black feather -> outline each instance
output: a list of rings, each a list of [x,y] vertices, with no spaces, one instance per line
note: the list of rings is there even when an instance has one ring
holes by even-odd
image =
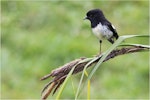
[[[113,28],[111,24],[108,25],[108,26],[111,31],[113,32],[113,36],[117,39],[118,39],[118,34],[116,30],[116,29]]]

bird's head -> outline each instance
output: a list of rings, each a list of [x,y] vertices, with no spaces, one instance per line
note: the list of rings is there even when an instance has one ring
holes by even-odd
[[[91,21],[98,20],[102,18],[104,18],[103,12],[99,9],[93,9],[91,10],[86,13],[86,17],[83,19],[87,19]]]

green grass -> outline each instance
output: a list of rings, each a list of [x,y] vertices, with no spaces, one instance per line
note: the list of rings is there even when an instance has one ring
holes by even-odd
[[[91,31],[89,22],[83,20],[85,14],[89,9],[96,8],[101,8],[108,19],[113,23],[117,30],[120,35],[128,35],[133,34],[138,35],[149,34],[149,27],[148,23],[149,19],[148,12],[149,8],[148,5],[148,1],[137,1],[133,2],[129,1],[121,1],[123,2],[115,1],[86,1],[75,1],[71,2],[67,1],[39,1],[35,2],[27,1],[2,1],[1,4],[2,13],[1,14],[1,28],[2,38],[1,42],[2,46],[1,50],[2,52],[2,65],[1,69],[2,77],[2,99],[39,99],[41,90],[48,80],[43,82],[39,81],[40,78],[46,74],[50,73],[54,69],[70,61],[83,56],[90,57],[98,53],[99,49],[99,45],[98,41],[94,36]],[[94,99],[103,98],[127,98],[144,99],[149,97],[148,87],[149,81],[148,52],[141,52],[143,53],[138,53],[121,56],[111,60],[102,64],[101,68],[98,69],[91,80],[91,91],[90,97]],[[71,83],[70,81],[67,86],[64,90],[60,98],[75,98]],[[148,39],[142,38],[144,39],[130,39],[124,42],[126,43],[134,43],[149,44]],[[73,76],[73,82],[76,91],[80,78],[81,74]],[[105,51],[112,45],[105,40],[102,46],[102,51]],[[85,87],[82,94],[81,92],[80,98],[86,98],[87,94],[86,93],[87,91]],[[56,95],[48,97],[52,99],[57,97]]]

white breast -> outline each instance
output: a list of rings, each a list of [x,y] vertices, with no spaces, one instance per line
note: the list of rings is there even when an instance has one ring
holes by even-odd
[[[100,23],[94,28],[92,28],[92,30],[95,36],[100,40],[104,38],[108,39],[112,37],[113,33],[109,30],[107,26],[103,25]]]

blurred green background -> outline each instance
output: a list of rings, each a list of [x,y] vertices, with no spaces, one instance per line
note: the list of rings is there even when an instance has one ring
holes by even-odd
[[[2,77],[2,99],[40,99],[40,93],[43,86],[51,79],[41,82],[40,79],[41,77],[49,73],[54,69],[70,61],[80,57],[91,57],[99,52],[99,42],[93,34],[90,28],[90,22],[83,20],[87,11],[94,8],[98,8],[102,9],[106,17],[113,23],[121,37],[121,35],[138,34],[140,35],[149,33],[149,22],[149,5],[148,1],[102,1],[60,1],[58,0],[56,1],[1,1],[1,8],[2,12],[1,15],[2,49],[2,65],[1,69]],[[120,56],[102,64],[102,65],[96,72],[93,77],[91,81],[91,99],[109,99],[113,98],[140,99],[149,99],[149,75],[148,56],[148,52],[142,52],[140,53],[131,54]],[[62,94],[61,98],[65,98],[74,99],[74,93],[71,84],[70,80]],[[148,39],[144,38],[133,38],[125,41],[125,43],[135,43],[148,44]],[[81,75],[81,73],[72,77],[75,89],[78,87],[79,80]],[[103,52],[108,49],[112,45],[108,42],[104,40],[102,47]],[[85,99],[87,94],[86,93],[87,89],[85,87],[79,98]],[[56,95],[48,97],[52,99],[56,97]]]

